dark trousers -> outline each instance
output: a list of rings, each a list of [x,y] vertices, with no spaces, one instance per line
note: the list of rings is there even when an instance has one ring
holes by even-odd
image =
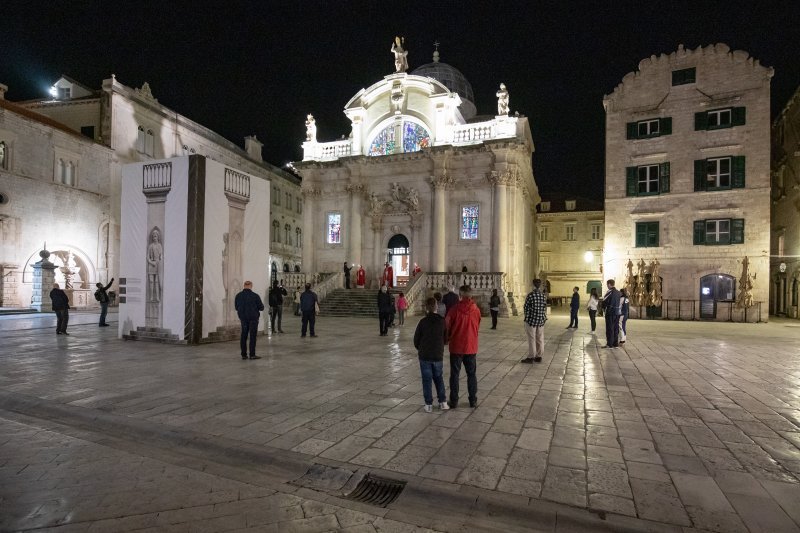
[[[302,318],[301,335],[304,336],[306,335],[307,329],[310,329],[310,335],[315,337],[315,311],[302,311]]]
[[[249,334],[249,355],[254,357],[255,353],[256,340],[259,320],[241,320],[241,332],[240,345],[242,358],[247,355],[247,340]]]
[[[276,331],[275,326],[277,317],[277,326],[279,331],[282,331],[282,306],[275,306],[270,308],[271,312],[271,329],[273,333]]]
[[[99,324],[102,325],[106,323],[106,319],[109,303],[107,302],[102,302],[100,303],[101,307],[101,311],[99,320]]]
[[[57,332],[66,332],[68,324],[69,318],[69,313],[68,309],[64,309],[60,310],[53,310],[56,314],[57,318]]]
[[[577,328],[578,326],[578,309],[572,309],[571,307],[570,312],[570,323],[568,327],[573,327]]]
[[[591,308],[588,312],[589,314],[591,326],[591,330],[593,333],[596,329],[596,319],[597,311],[595,310],[591,310]]]
[[[496,329],[499,312],[500,311],[490,310],[492,325],[491,329]]]
[[[345,287],[346,289],[350,289],[350,277],[351,276],[347,275],[345,277]]]
[[[450,354],[450,376],[449,380],[450,390],[450,402],[453,406],[457,405],[459,397],[459,381],[462,362],[467,374],[467,379],[468,397],[470,404],[474,404],[477,400],[476,354],[463,354],[465,355]]]
[[[606,337],[608,346],[618,346],[619,328],[619,318],[617,314],[607,311],[604,316],[605,316]]]
[[[383,335],[387,333],[388,329],[391,319],[391,313],[387,312],[379,312],[379,324],[380,334]]]

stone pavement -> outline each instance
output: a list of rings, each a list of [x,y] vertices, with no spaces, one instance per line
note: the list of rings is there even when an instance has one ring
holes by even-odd
[[[565,330],[566,317],[556,316],[548,323],[546,353],[541,365],[520,365],[527,346],[519,318],[502,320],[496,332],[483,323],[478,357],[479,407],[423,413],[419,369],[411,341],[417,318],[379,338],[376,320],[322,317],[318,320],[318,339],[300,339],[294,317],[285,317],[285,334],[259,340],[261,361],[240,361],[237,343],[185,347],[119,341],[111,328],[76,325],[70,337],[58,337],[34,320],[23,329],[0,326],[0,414],[5,444],[0,449],[1,529],[68,525],[113,530],[166,526],[159,514],[211,506],[212,510],[179,523],[181,530],[260,528],[294,520],[313,520],[296,530],[386,530],[419,526],[439,530],[615,530],[800,531],[800,328],[788,321],[753,324],[630,321],[628,342],[623,349],[601,350],[602,340],[586,332],[587,319],[578,331]],[[401,497],[385,509],[340,498],[368,471],[409,482]],[[266,512],[268,522],[247,522],[257,509],[295,509]],[[359,524],[347,522],[348,511],[364,513]],[[228,493],[221,501],[202,500],[219,491]],[[105,515],[80,512],[85,507],[108,510]],[[119,492],[124,496],[97,501],[98,497]],[[313,514],[323,503],[327,512]]]

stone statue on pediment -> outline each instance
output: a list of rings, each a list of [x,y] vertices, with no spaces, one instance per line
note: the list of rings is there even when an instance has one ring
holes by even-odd
[[[396,36],[391,48],[391,52],[394,54],[395,60],[395,66],[396,72],[405,72],[409,69],[407,59],[408,51],[404,49],[404,38]]]
[[[306,141],[316,142],[316,138],[317,130],[315,119],[312,114],[308,114],[307,119],[305,123],[306,129]]]
[[[509,93],[504,83],[500,83],[500,87],[496,94],[498,101],[498,116],[507,116],[509,113]]]

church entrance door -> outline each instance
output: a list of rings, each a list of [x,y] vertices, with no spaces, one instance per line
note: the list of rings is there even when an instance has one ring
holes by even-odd
[[[410,274],[410,244],[408,238],[402,234],[396,234],[389,239],[387,247],[387,261],[392,266],[396,282],[395,285],[401,287],[406,285]]]

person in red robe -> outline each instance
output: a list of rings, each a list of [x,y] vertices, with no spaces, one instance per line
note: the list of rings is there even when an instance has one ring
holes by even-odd
[[[390,290],[393,286],[393,269],[389,262],[385,263],[385,267],[383,275],[383,284],[387,286]]]
[[[421,272],[421,269],[417,263],[414,263],[414,269],[413,267],[412,277],[417,275],[417,274]]]
[[[365,270],[364,270],[362,265],[359,265],[359,269],[357,270],[357,274],[356,283],[357,287],[364,287],[366,283],[366,275]]]

